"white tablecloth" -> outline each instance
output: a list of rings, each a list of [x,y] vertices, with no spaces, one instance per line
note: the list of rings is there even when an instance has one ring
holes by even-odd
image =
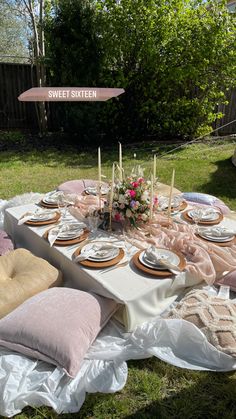
[[[17,221],[28,211],[34,211],[37,207],[33,204],[30,204],[7,209],[5,214],[4,225],[5,230],[14,240],[16,247],[25,247],[34,253],[34,254],[47,260],[63,272],[66,286],[96,293],[106,297],[112,298],[122,304],[117,316],[118,320],[125,325],[127,331],[132,331],[138,325],[155,317],[161,313],[180,295],[184,288],[196,285],[196,280],[184,272],[173,278],[159,279],[153,277],[149,275],[145,275],[139,271],[131,264],[106,273],[101,273],[100,270],[91,269],[82,267],[79,263],[75,264],[72,260],[72,255],[78,245],[66,247],[49,246],[48,242],[42,237],[45,231],[52,226],[34,227],[30,227],[24,224],[19,226]],[[236,221],[225,218],[222,224],[236,229]]]

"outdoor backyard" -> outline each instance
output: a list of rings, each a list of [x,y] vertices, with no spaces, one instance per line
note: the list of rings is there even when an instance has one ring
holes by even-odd
[[[27,407],[15,418],[82,418],[110,419],[119,418],[161,418],[224,418],[231,419],[235,418],[236,376],[235,372],[223,373],[193,371],[177,368],[153,357],[149,359],[128,362],[128,380],[122,391],[114,394],[89,394],[79,413],[59,415],[49,408],[45,407],[33,408]],[[144,166],[147,176],[152,169],[150,155],[157,152],[157,171],[160,182],[170,183],[172,168],[176,169],[176,187],[182,191],[196,191],[212,194],[223,200],[231,209],[236,210],[236,168],[232,164],[231,160],[236,144],[235,138],[216,139],[212,137],[205,141],[180,148],[168,154],[164,154],[181,145],[173,144],[167,146],[156,143],[124,147],[123,158],[125,170],[128,174],[135,163]],[[59,183],[70,179],[91,178],[97,179],[97,150],[93,148],[82,152],[79,146],[62,151],[59,143],[46,145],[41,142],[41,151],[36,148],[26,140],[24,136],[5,134],[2,138],[2,149],[9,147],[11,137],[11,151],[2,151],[0,164],[1,172],[1,197],[8,200],[15,195],[33,191],[44,193],[56,188]],[[102,150],[102,173],[106,176],[110,176],[112,162],[117,160],[118,146],[111,149]]]
[[[19,419],[236,419],[236,115],[236,0],[0,0],[0,416]]]

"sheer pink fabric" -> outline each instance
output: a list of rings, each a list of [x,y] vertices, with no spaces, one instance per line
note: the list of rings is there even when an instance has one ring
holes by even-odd
[[[195,236],[193,227],[190,225],[177,223],[173,222],[169,223],[168,217],[160,214],[155,216],[155,218],[152,222],[142,224],[138,229],[134,228],[130,228],[129,241],[138,248],[145,249],[150,244],[180,252],[184,255],[187,261],[186,271],[193,280],[200,278],[208,284],[212,284],[221,276],[224,271],[230,271],[236,268],[236,245],[225,247],[221,247],[213,243],[203,241]],[[81,219],[88,211],[91,207],[98,208],[98,197],[90,196],[81,196],[78,200],[78,208],[71,208],[71,212],[76,218]]]
[[[80,194],[80,195],[77,196],[76,205],[75,207],[70,207],[70,210],[69,208],[71,214],[78,219],[85,217],[88,213],[93,211],[94,210],[99,209],[99,198],[98,196],[90,195],[84,195],[84,196]],[[104,200],[102,197],[101,202],[101,208],[105,207],[104,206]]]
[[[139,248],[145,249],[148,245],[153,244],[159,247],[175,250],[181,252],[185,257],[187,261],[186,270],[193,278],[200,278],[208,284],[213,284],[214,282],[224,271],[229,270],[236,269],[236,245],[227,248],[221,247],[209,242],[205,242],[194,235],[193,227],[189,225],[173,223],[168,227],[166,226],[167,222],[166,217],[158,216],[156,218],[152,223],[144,224],[141,229],[132,229],[130,232],[130,241]]]

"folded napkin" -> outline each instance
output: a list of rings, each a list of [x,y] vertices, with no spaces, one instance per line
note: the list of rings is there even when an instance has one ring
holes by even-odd
[[[44,218],[47,215],[51,215],[55,214],[56,217],[56,213],[55,210],[51,211],[53,210],[48,211],[42,210],[37,210],[34,212],[28,212],[23,215],[18,221],[18,225],[21,225],[28,221],[32,219],[32,217],[37,216],[38,220],[36,221],[40,221],[40,218]]]
[[[96,245],[94,244],[87,250],[83,252],[83,254],[78,255],[74,260],[74,262],[77,262],[85,260],[92,256],[98,256],[98,255],[102,256],[103,255],[99,252],[103,252],[107,251],[112,250],[116,247],[114,245],[104,244],[99,245],[99,244]],[[104,256],[106,255],[104,252]]]
[[[52,229],[51,228],[48,234],[48,241],[51,247],[52,247],[54,243],[57,239],[61,233],[68,232],[68,237],[69,235],[69,233],[77,232],[77,237],[78,237],[82,234],[84,230],[80,227],[75,228],[75,225],[66,224],[62,224]]]
[[[221,237],[221,238],[230,236],[235,234],[235,232],[231,230],[225,228],[219,227],[214,227],[212,228],[204,229],[200,229],[199,232],[204,235],[207,236],[217,237]]]
[[[158,250],[154,247],[156,246],[151,246],[147,248],[145,252],[145,258],[149,260],[151,262],[157,265],[160,265],[160,262],[159,264],[160,259],[164,259],[165,258],[161,258],[160,254],[158,254]],[[167,263],[169,262],[165,259],[164,261]]]
[[[218,210],[214,208],[202,208],[202,217],[204,220],[204,217],[212,216],[216,214],[220,214],[222,213]]]
[[[63,192],[61,191],[52,191],[48,193],[44,196],[44,199],[55,201],[59,198],[58,197],[63,195]]]

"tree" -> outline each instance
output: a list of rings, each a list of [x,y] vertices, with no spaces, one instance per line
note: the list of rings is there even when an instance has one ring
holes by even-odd
[[[213,121],[222,115],[217,113],[217,105],[225,100],[225,94],[228,89],[236,84],[236,51],[235,47],[236,35],[235,17],[227,12],[224,2],[213,1],[175,0],[168,2],[160,0],[98,0],[103,42],[105,54],[103,75],[105,81],[126,88],[126,93],[119,102],[111,104],[110,114],[114,119],[113,127],[117,135],[134,137],[149,135],[167,138],[176,137],[190,137],[206,131]]]
[[[50,68],[50,76],[52,85],[59,86],[100,86],[100,79],[99,81],[102,54],[100,34],[97,25],[96,2],[92,0],[59,0],[55,9],[48,22],[46,29],[46,40],[48,64]],[[60,113],[61,126],[68,131],[79,132],[81,137],[87,141],[91,138],[96,136],[98,129],[97,120],[100,114],[100,107],[103,105],[99,103],[57,103],[56,106]]]
[[[36,79],[37,87],[41,87],[46,86],[45,54],[45,43],[44,30],[46,21],[57,2],[56,0],[3,0],[11,12],[15,14],[15,16],[25,22],[25,26],[27,30],[28,43],[30,52],[31,62],[36,67]],[[36,109],[40,133],[42,136],[47,130],[47,114],[45,104],[44,102],[38,102],[36,105]]]
[[[23,62],[27,62],[29,57],[29,53],[27,45],[27,36],[25,28],[20,18],[12,13],[8,6],[1,0],[0,3],[0,62],[15,62],[19,63]]]

